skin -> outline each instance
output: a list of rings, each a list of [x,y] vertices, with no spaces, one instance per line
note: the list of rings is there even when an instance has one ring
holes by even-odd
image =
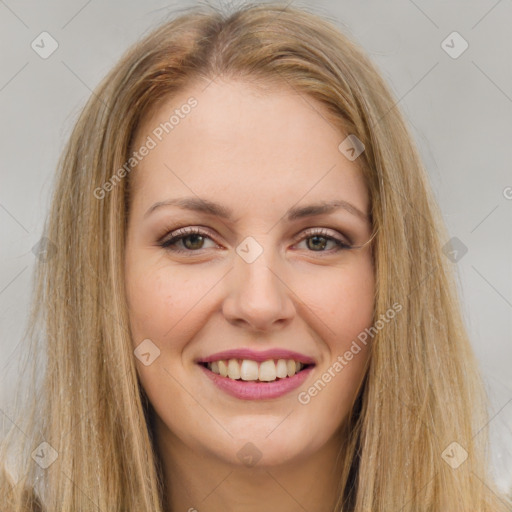
[[[246,82],[218,79],[205,88],[205,83],[195,83],[163,104],[140,125],[134,147],[138,149],[157,126],[194,95],[199,104],[140,162],[129,178],[133,180],[125,257],[126,289],[134,348],[148,338],[160,349],[160,354],[148,367],[136,360],[139,377],[155,411],[157,446],[162,457],[169,510],[224,511],[299,510],[332,511],[338,482],[336,460],[344,439],[340,432],[364,375],[370,344],[364,346],[307,405],[298,402],[298,393],[308,389],[347,350],[360,332],[371,326],[375,287],[370,245],[360,249],[337,250],[334,242],[302,234],[307,228],[326,228],[331,236],[362,246],[371,236],[371,223],[345,210],[287,222],[283,217],[289,207],[342,198],[368,215],[369,197],[360,171],[337,148],[345,136],[333,128],[322,105],[283,86],[265,92]],[[313,357],[317,364],[303,385],[285,396],[263,401],[241,400],[228,395],[214,386],[194,360],[232,347],[263,350],[282,347]],[[172,206],[159,207],[145,218],[144,213],[156,202],[183,196],[199,196],[233,209],[233,221]],[[200,225],[210,237],[199,241],[193,236],[174,245],[187,253],[175,253],[157,243],[177,228]],[[235,253],[238,245],[250,235],[263,247],[263,253],[250,264]],[[261,454],[261,459],[252,467],[243,464],[236,454],[249,440]]]

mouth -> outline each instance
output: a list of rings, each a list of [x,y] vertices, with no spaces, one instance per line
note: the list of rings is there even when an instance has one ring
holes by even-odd
[[[205,362],[198,363],[210,372],[221,377],[237,381],[260,383],[268,383],[285,380],[292,378],[296,375],[313,367],[314,363],[306,363],[293,359],[269,359],[262,361],[258,361],[250,359],[242,359],[232,358],[230,359],[221,359]]]
[[[314,359],[303,354],[285,349],[271,349],[264,351],[256,351],[246,348],[227,350],[199,359],[195,361],[203,373],[216,388],[233,397],[243,400],[269,400],[289,395],[306,381],[316,364]]]

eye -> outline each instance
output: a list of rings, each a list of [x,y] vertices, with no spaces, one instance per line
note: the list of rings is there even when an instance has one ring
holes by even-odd
[[[301,238],[297,239],[306,243],[306,247],[313,250],[311,252],[333,252],[323,250],[331,241],[334,245],[334,252],[351,249],[352,246],[337,236],[332,236],[330,231],[323,228],[311,228],[301,235]]]
[[[197,252],[205,248],[203,243],[207,240],[213,241],[208,232],[195,227],[183,228],[171,233],[170,237],[159,242],[160,246],[165,249],[176,253]],[[329,230],[321,228],[312,228],[303,233],[299,237],[295,239],[295,243],[302,242],[306,242],[306,247],[313,252],[330,253],[351,249],[352,246],[336,236],[331,235]],[[334,243],[334,251],[324,250],[329,243]]]
[[[171,234],[170,238],[159,243],[160,246],[165,249],[176,252],[196,252],[203,248],[204,241],[211,238],[206,232],[198,228],[193,227],[191,228],[182,228],[172,233]],[[180,241],[186,249],[175,247]],[[191,243],[185,243],[189,241]]]

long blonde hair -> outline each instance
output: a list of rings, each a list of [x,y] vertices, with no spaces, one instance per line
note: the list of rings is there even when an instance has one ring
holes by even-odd
[[[397,302],[403,306],[401,313],[374,337],[369,367],[350,420],[350,437],[344,456],[337,511],[507,511],[506,498],[499,496],[487,473],[486,400],[461,316],[450,263],[441,251],[447,236],[426,180],[425,172],[395,98],[367,56],[331,22],[305,10],[274,3],[246,5],[229,14],[200,6],[160,26],[130,49],[97,88],[80,115],[61,158],[50,212],[45,229],[48,251],[37,263],[32,310],[26,334],[30,356],[17,388],[30,381],[29,397],[1,445],[3,462],[10,456],[15,473],[9,476],[7,466],[0,481],[0,498],[7,501],[2,511],[165,511],[161,466],[152,433],[152,409],[138,379],[130,335],[124,289],[123,261],[130,178],[129,171],[118,172],[130,158],[135,132],[146,114],[197,78],[210,80],[219,76],[279,86],[285,84],[326,106],[331,116],[328,120],[341,134],[355,134],[366,147],[359,160],[371,199],[376,283],[375,319]],[[466,453],[469,457],[455,469],[447,457]],[[57,459],[45,469],[36,463],[37,456]]]

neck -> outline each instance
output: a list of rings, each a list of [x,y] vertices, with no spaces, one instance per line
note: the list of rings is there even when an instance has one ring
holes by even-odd
[[[222,460],[208,452],[198,450],[185,445],[164,426],[158,419],[156,429],[156,439],[162,461],[164,475],[166,512],[224,512],[232,510],[247,512],[259,512],[263,510],[278,510],[282,512],[313,511],[318,512],[333,512],[339,493],[342,457],[338,457],[341,443],[339,434],[331,439],[318,451],[310,455],[296,458],[280,465],[264,466],[257,464],[251,467]]]

